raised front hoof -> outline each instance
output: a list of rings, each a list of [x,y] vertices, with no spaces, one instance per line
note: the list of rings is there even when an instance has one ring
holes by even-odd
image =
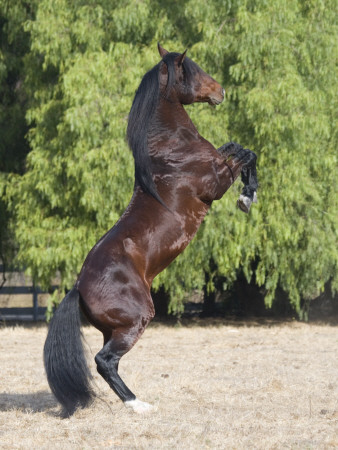
[[[240,210],[246,213],[247,213],[250,211],[251,203],[252,205],[252,200],[248,197],[241,195],[240,196],[237,202],[237,205]]]
[[[144,402],[141,401],[137,399],[133,400],[124,402],[125,406],[129,409],[133,410],[135,413],[140,414],[146,414],[154,410],[154,408],[151,404]]]

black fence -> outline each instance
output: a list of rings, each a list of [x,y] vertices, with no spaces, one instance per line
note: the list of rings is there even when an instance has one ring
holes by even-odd
[[[0,307],[0,321],[36,321],[45,320],[46,312],[47,308],[38,304],[38,294],[47,294],[48,292],[42,290],[32,282],[30,286],[9,286],[5,285],[0,288],[0,300],[3,295],[11,296],[18,295],[25,295],[30,294],[32,298],[32,307],[24,307]],[[0,273],[3,273],[3,267],[0,263]],[[14,269],[6,273],[15,272],[19,272],[19,270],[14,270]],[[52,286],[52,291],[56,289],[59,286]]]

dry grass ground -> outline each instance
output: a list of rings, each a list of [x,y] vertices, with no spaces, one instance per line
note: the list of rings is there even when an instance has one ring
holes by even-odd
[[[338,331],[336,327],[292,323],[263,325],[213,324],[206,326],[173,327],[156,324],[150,327],[132,351],[122,359],[120,373],[130,387],[136,392],[140,399],[154,404],[157,410],[146,416],[138,416],[125,409],[114,394],[95,372],[92,356],[90,360],[98,390],[107,403],[98,400],[88,409],[79,411],[69,419],[60,419],[57,415],[58,408],[48,388],[42,363],[42,350],[47,327],[1,327],[0,333],[0,449],[97,449],[101,448],[230,449],[323,449],[338,448]],[[86,327],[84,333],[93,354],[101,348],[101,336],[94,328]]]

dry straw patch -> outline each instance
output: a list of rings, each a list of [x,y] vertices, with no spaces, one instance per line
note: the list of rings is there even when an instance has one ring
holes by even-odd
[[[88,409],[79,411],[69,419],[60,419],[57,415],[58,408],[48,388],[42,363],[42,350],[47,327],[4,327],[0,329],[0,360],[1,374],[0,397],[0,449],[22,448],[61,449],[136,448],[223,449],[315,449],[338,448],[338,333],[336,327],[295,324],[240,326],[233,324],[213,326],[171,327],[160,325],[151,326],[133,350],[121,360],[120,372],[127,384],[137,393],[140,399],[154,404],[157,411],[145,416],[138,416],[125,409],[101,378],[96,374],[92,356],[90,360],[97,389],[106,402],[98,400]],[[101,335],[94,329],[86,326],[84,333],[93,355],[101,348]]]

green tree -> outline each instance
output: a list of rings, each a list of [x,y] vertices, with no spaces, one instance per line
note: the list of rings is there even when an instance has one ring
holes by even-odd
[[[259,155],[259,174],[261,183],[259,207],[253,212],[242,233],[242,260],[240,264],[249,279],[252,274],[252,260],[258,263],[255,273],[256,281],[267,289],[266,302],[269,306],[273,302],[276,286],[280,285],[289,295],[291,301],[299,312],[301,298],[312,298],[319,294],[327,281],[332,280],[332,287],[337,290],[337,184],[335,175],[337,164],[336,150],[337,140],[335,121],[337,110],[335,95],[337,88],[337,71],[333,55],[337,53],[337,43],[336,6],[334,2],[305,2],[283,1],[276,4],[262,2],[257,6],[248,4],[239,8],[233,30],[227,41],[236,56],[236,61],[228,68],[229,78],[228,100],[229,114],[229,127],[234,137],[257,151]]]
[[[334,0],[313,1],[283,0],[279,2],[239,0],[182,1],[146,0],[141,2],[109,0],[89,1],[39,0],[35,15],[25,23],[23,33],[29,34],[31,46],[24,59],[25,84],[29,105],[28,115],[30,149],[24,174],[11,175],[7,195],[8,206],[16,212],[11,224],[19,247],[17,258],[43,286],[47,287],[56,272],[60,273],[63,287],[70,287],[88,251],[97,240],[118,218],[129,201],[133,188],[133,162],[125,140],[127,117],[135,91],[144,73],[159,61],[155,46],[158,40],[169,50],[182,51],[189,46],[189,55],[226,87],[226,102],[216,109],[194,104],[188,111],[201,133],[217,147],[232,139],[257,152],[260,187],[258,203],[247,216],[235,209],[240,183],[236,184],[221,201],[215,203],[191,245],[154,283],[155,288],[164,287],[171,297],[170,310],[179,312],[185,294],[193,288],[203,288],[208,271],[209,289],[213,289],[212,278],[223,276],[229,285],[242,273],[266,288],[266,305],[272,305],[277,285],[285,290],[296,309],[300,312],[300,299],[316,296],[328,280],[337,290],[337,187],[335,177],[337,136],[335,131],[337,76],[333,55],[337,53],[336,7]]]
[[[6,266],[10,264],[15,248],[15,243],[12,235],[9,230],[8,226],[11,215],[4,200],[6,190],[8,174],[12,173],[23,174],[25,158],[30,149],[25,137],[28,130],[25,118],[25,114],[28,106],[24,83],[25,77],[23,67],[23,61],[30,48],[29,36],[24,30],[23,25],[26,20],[34,16],[34,2],[27,3],[23,1],[12,2],[8,0],[0,0],[0,137],[0,258],[1,262]]]

